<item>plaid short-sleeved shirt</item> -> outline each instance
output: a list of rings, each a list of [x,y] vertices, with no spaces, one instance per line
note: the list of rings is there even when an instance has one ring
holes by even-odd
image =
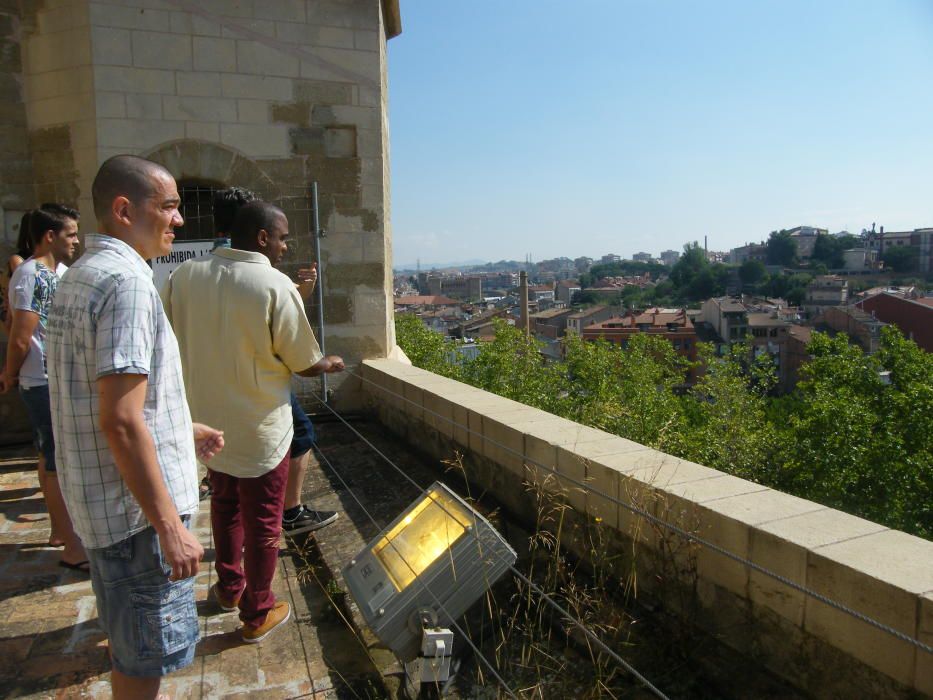
[[[193,514],[198,508],[198,482],[191,419],[187,404],[177,342],[152,281],[152,270],[128,244],[104,234],[87,235],[86,252],[59,284],[49,315],[47,342],[47,359],[59,481],[76,531],[87,547],[98,548],[117,543],[150,525],[123,480],[99,424],[98,378],[117,373],[149,375],[143,415],[153,439],[164,482],[179,514]]]

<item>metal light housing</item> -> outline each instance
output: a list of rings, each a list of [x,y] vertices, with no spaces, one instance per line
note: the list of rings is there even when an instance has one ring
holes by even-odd
[[[442,483],[437,481],[366,546],[343,570],[343,576],[349,590],[374,634],[403,661],[410,661],[419,655],[424,627],[445,626],[463,614],[516,561],[516,553],[487,521]]]

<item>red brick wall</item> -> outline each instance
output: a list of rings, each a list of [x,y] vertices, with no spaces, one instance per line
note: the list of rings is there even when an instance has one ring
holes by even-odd
[[[869,313],[874,313],[875,317],[882,321],[896,325],[902,331],[906,337],[911,338],[922,348],[928,352],[933,352],[933,308],[919,303],[882,293],[858,303],[858,307]]]

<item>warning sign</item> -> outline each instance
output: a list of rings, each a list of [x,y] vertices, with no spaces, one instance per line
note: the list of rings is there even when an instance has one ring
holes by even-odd
[[[215,247],[213,238],[207,240],[198,240],[174,242],[170,254],[152,259],[153,281],[157,290],[161,293],[163,287],[172,271],[187,260],[207,256]]]

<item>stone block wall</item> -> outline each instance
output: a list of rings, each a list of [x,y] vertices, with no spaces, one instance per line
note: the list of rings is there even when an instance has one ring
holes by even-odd
[[[784,583],[789,580],[930,646],[933,641],[933,543],[685,460],[392,360],[365,361],[363,373],[367,405],[387,427],[439,459],[449,460],[460,452],[469,478],[491,493],[514,514],[534,521],[535,504],[526,484],[532,481],[569,504],[561,541],[583,560],[593,551],[585,535],[597,518],[610,535],[620,580],[636,568],[640,592],[658,600],[755,663],[766,667],[815,697],[859,697],[902,698],[933,695],[933,655]],[[645,518],[620,502],[681,528],[738,557],[739,562]],[[784,578],[772,577],[746,561]]]
[[[94,228],[89,186],[101,161],[115,154],[136,153],[163,163],[179,181],[214,186],[243,185],[282,205],[289,216],[293,242],[283,269],[287,274],[313,261],[308,196],[311,181],[319,182],[321,225],[328,231],[321,250],[327,349],[354,364],[367,357],[385,357],[394,346],[391,292],[386,40],[400,32],[397,1],[383,0],[39,0],[0,5],[0,90],[5,90],[0,145],[9,154],[0,168],[0,205],[18,221],[19,212],[47,199],[76,204],[84,215],[83,230]],[[349,407],[359,400],[355,385],[333,378],[337,401]]]
[[[28,130],[28,147],[33,165],[34,201],[24,203],[30,206],[46,201],[57,201],[76,206],[85,214],[84,228],[93,227],[89,182],[98,168],[96,111],[91,63],[94,57],[88,4],[79,2],[25,2],[21,28],[21,52],[23,64],[22,87]]]
[[[31,206],[35,198],[34,185],[35,180],[29,148],[29,134],[22,88],[23,74],[23,62],[20,46],[23,29],[23,14],[18,2],[5,2],[0,5],[0,206],[2,233],[0,237],[0,253],[4,262],[14,248],[19,230],[19,224],[23,211]]]

